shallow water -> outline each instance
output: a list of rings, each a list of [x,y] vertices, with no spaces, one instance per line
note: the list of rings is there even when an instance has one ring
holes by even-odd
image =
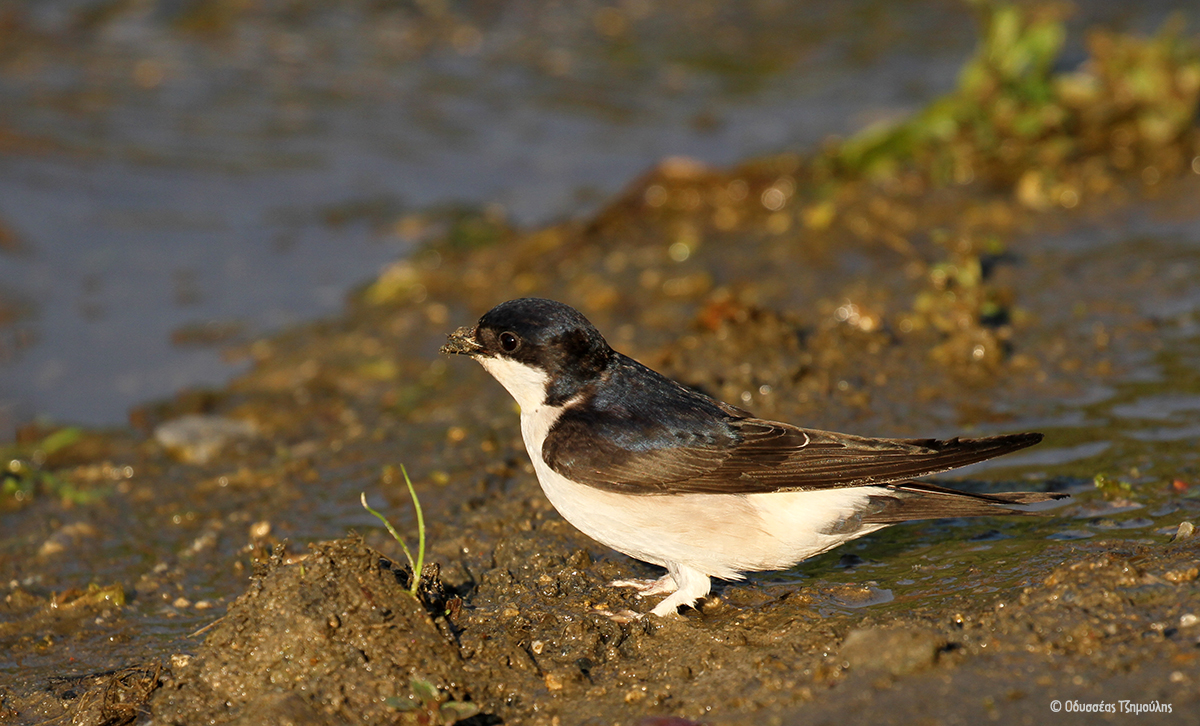
[[[2,293],[19,312],[0,351],[0,429],[34,416],[90,424],[120,424],[130,406],[192,386],[217,385],[238,370],[207,345],[172,344],[172,333],[182,328],[238,340],[338,310],[346,291],[407,250],[422,228],[396,229],[402,215],[442,207],[483,208],[524,226],[585,212],[662,158],[679,153],[721,164],[790,146],[806,147],[871,115],[909,110],[950,85],[961,57],[970,50],[970,16],[959,11],[946,18],[928,14],[914,27],[898,11],[877,13],[849,37],[837,30],[875,5],[867,1],[833,14],[804,38],[785,40],[792,26],[770,27],[752,13],[733,12],[727,31],[788,48],[778,66],[728,75],[700,63],[718,23],[700,17],[695,38],[668,31],[657,41],[639,40],[640,59],[610,58],[611,45],[592,38],[587,8],[556,10],[563,30],[537,39],[514,35],[530,8],[510,7],[494,18],[486,8],[469,8],[459,24],[481,34],[465,54],[421,23],[360,6],[316,14],[292,29],[280,18],[246,18],[230,37],[200,38],[173,28],[170,15],[120,12],[86,34],[81,46],[64,51],[74,7],[64,2],[35,12],[23,52],[0,72],[4,128],[30,137],[29,150],[0,158],[0,218],[20,239],[22,254],[0,254]],[[923,29],[945,23],[958,30],[933,47],[915,42]],[[570,71],[547,72],[538,58],[570,60]],[[358,54],[349,52],[358,34],[375,35]],[[861,55],[866,39],[879,33],[889,39]],[[411,35],[407,43],[378,36],[388,30]],[[663,56],[687,59],[660,67]]]
[[[523,226],[586,213],[664,157],[684,154],[712,164],[729,164],[756,154],[813,147],[829,134],[847,134],[875,120],[899,116],[949,88],[974,36],[970,13],[961,3],[856,1],[829,8],[801,4],[630,3],[623,15],[586,4],[467,5],[442,18],[361,3],[226,17],[217,1],[193,3],[46,2],[14,7],[0,66],[0,228],[10,231],[18,250],[0,250],[0,435],[33,417],[94,425],[122,424],[130,407],[184,388],[219,385],[242,368],[223,359],[213,344],[236,342],[338,310],[347,289],[374,274],[439,223],[401,223],[405,215],[453,208],[482,209]],[[1154,28],[1171,4],[1142,3],[1132,15],[1119,3],[1086,3],[1074,23]]]

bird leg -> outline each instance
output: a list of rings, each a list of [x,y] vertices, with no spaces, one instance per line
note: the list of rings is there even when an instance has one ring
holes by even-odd
[[[693,606],[696,601],[709,593],[711,586],[710,578],[701,571],[682,565],[670,563],[666,566],[677,587],[674,592],[655,606],[650,613],[661,617],[676,613],[679,606]]]

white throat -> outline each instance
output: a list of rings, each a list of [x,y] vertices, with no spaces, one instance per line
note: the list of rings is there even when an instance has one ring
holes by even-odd
[[[517,402],[521,410],[521,427],[524,442],[544,489],[546,488],[548,467],[542,458],[542,445],[550,430],[561,414],[563,406],[546,406],[546,390],[549,377],[544,371],[523,363],[496,357],[478,357],[478,361],[510,394]]]
[[[549,377],[544,371],[526,364],[504,358],[479,356],[476,359],[510,394],[516,401],[524,413],[530,413],[542,406],[545,402]]]

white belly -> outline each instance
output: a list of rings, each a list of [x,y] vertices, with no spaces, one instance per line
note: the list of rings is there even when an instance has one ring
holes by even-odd
[[[867,504],[868,495],[887,493],[882,487],[864,487],[818,491],[735,495],[731,494],[633,495],[613,493],[574,483],[553,471],[542,458],[541,443],[562,410],[545,406],[522,411],[522,434],[543,491],[560,514],[588,536],[631,557],[662,566],[675,562],[723,579],[740,579],[739,572],[781,569],[880,528],[884,525],[842,526]]]

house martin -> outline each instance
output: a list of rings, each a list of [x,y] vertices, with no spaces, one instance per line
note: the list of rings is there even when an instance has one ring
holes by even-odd
[[[612,349],[598,330],[577,310],[552,300],[525,298],[502,303],[485,314],[474,327],[462,327],[450,334],[441,352],[471,356],[499,381],[519,404],[523,440],[544,493],[558,512],[584,534],[628,556],[666,568],[667,574],[656,581],[617,581],[612,585],[636,587],[642,595],[667,594],[650,612],[663,617],[709,594],[711,577],[737,581],[745,572],[779,570],[891,524],[933,518],[1021,514],[1014,506],[1062,498],[1063,494],[1014,492],[987,494],[963,492],[913,480],[1035,445],[1043,438],[1041,433],[1022,433],[969,439],[878,439],[818,430],[763,419],[674,381]]]

